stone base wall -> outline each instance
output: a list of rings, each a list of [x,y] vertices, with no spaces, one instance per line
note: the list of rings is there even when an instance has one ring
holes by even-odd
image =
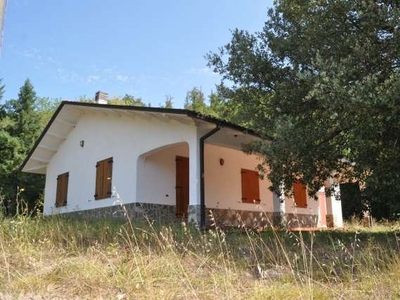
[[[117,218],[121,219],[128,218],[135,220],[135,219],[150,220],[161,222],[171,221],[176,220],[175,215],[175,206],[167,205],[156,204],[142,203],[129,203],[122,206],[118,205],[107,207],[93,209],[89,210],[75,211],[67,213],[68,216],[78,217],[85,218]]]
[[[253,228],[284,227],[292,228],[297,227],[317,227],[318,217],[314,215],[294,214],[284,214],[272,212],[248,211],[225,209],[206,209],[206,224],[207,228],[223,227]],[[175,206],[169,205],[142,203],[129,203],[122,206],[117,205],[113,206],[89,210],[77,211],[66,213],[69,216],[84,218],[116,218],[125,219],[125,218],[156,221],[161,223],[182,221],[175,216]],[[188,222],[199,224],[200,220],[200,205],[190,205],[188,213]]]
[[[189,223],[193,223],[199,225],[200,225],[201,219],[201,206],[199,205],[189,205],[188,210],[188,219]]]
[[[317,215],[293,214],[283,214],[276,212],[247,211],[226,209],[207,209],[207,227],[240,227],[253,228],[284,227],[294,228],[297,227],[317,227],[318,219]]]
[[[290,214],[285,214],[286,220],[286,226],[289,228],[314,228],[318,227],[318,216],[316,215],[298,214],[288,213]]]
[[[247,211],[227,209],[207,209],[207,217],[206,221],[207,227],[223,227],[243,227],[252,228],[269,227],[276,226],[275,223],[277,222],[276,218],[280,213],[267,212]]]
[[[326,217],[326,223],[328,228],[334,228],[334,218],[332,214],[327,214]]]

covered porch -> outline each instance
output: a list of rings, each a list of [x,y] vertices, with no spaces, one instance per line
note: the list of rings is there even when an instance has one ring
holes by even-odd
[[[247,225],[253,224],[256,219],[261,225],[261,219],[264,226],[275,222],[275,212],[279,215],[280,200],[267,188],[271,185],[267,179],[261,179],[257,177],[259,194],[258,201],[244,201],[243,196],[243,172],[248,171],[256,172],[257,165],[262,161],[255,155],[245,155],[241,149],[242,145],[258,137],[232,128],[213,126],[205,122],[197,121],[197,139],[195,143],[190,141],[166,145],[144,153],[138,157],[137,168],[137,184],[136,199],[137,203],[145,203],[154,205],[154,209],[163,211],[163,218],[167,217],[196,223],[203,228],[213,225],[217,222],[222,225],[235,226],[242,222]]]

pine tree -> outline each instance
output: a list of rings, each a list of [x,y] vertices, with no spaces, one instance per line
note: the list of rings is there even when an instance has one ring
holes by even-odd
[[[36,104],[37,98],[32,84],[28,78],[20,89],[17,100],[9,100],[1,107],[0,132],[0,152],[2,159],[0,166],[0,182],[1,194],[3,201],[3,209],[9,214],[13,214],[17,205],[15,201],[17,194],[24,188],[24,193],[20,195],[28,204],[31,209],[35,206],[36,202],[43,190],[44,186],[44,177],[39,175],[20,173],[19,167],[33,145],[40,133],[40,127],[42,123],[40,114],[36,110]]]
[[[25,83],[20,89],[18,96],[18,100],[15,102],[14,113],[15,111],[14,117],[16,124],[14,135],[18,135],[22,141],[24,145],[24,149],[21,150],[25,153],[32,147],[38,136],[40,127],[40,123],[38,119],[38,115],[36,111],[36,102],[37,100],[36,93],[32,84],[29,79],[26,79]]]

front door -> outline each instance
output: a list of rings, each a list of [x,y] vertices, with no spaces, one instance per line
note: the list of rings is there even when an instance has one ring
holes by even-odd
[[[176,217],[187,218],[189,201],[189,158],[185,157],[177,156],[176,159]]]

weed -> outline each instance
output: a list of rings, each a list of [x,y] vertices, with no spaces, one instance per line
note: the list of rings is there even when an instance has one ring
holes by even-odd
[[[361,296],[368,299],[398,297],[400,293],[397,283],[400,279],[399,231],[396,224],[379,224],[380,232],[374,227],[367,230],[296,232],[271,229],[259,232],[242,228],[227,231],[217,228],[204,232],[186,223],[168,225],[151,222],[133,222],[128,215],[126,220],[97,219],[93,220],[68,218],[64,216],[45,217],[20,214],[13,218],[4,218],[0,224],[0,298],[37,297],[62,298],[174,299],[268,299],[284,298],[307,299],[314,298],[357,299]]]

